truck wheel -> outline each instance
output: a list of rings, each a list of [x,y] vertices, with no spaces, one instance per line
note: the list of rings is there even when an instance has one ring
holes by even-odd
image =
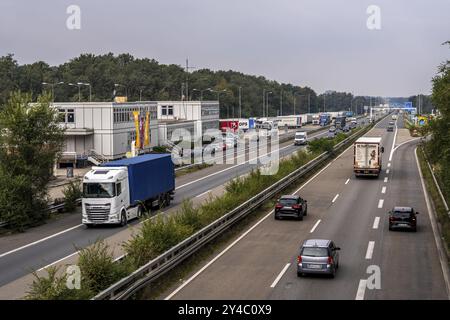
[[[120,225],[123,226],[125,226],[127,224],[127,220],[126,213],[124,212],[122,212],[121,215]]]
[[[138,206],[137,213],[137,217],[139,220],[142,216],[142,206]]]
[[[166,194],[166,200],[165,204],[166,208],[168,206],[170,206],[171,200],[171,196],[170,194]]]

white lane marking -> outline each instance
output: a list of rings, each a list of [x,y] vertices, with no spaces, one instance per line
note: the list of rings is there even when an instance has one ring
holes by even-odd
[[[209,262],[193,275],[179,287],[170,294],[163,300],[169,300],[187,285],[191,282],[199,275],[211,265],[227,252],[237,243],[253,230],[268,217],[272,214],[274,210],[272,210],[265,216],[249,229],[239,237],[221,252],[211,260]]]
[[[397,136],[398,129],[397,124],[397,119],[395,122],[395,131],[394,138],[392,144],[391,153],[390,151],[389,161],[392,161],[393,154],[395,150],[395,144]]]
[[[391,169],[387,169],[386,172],[386,174],[389,174],[390,170]]]
[[[414,138],[410,140],[404,142],[395,147],[392,153],[396,151],[397,149],[405,144],[415,141],[421,138],[419,137],[415,138]],[[391,157],[390,156],[389,161],[391,161]]]
[[[311,228],[310,233],[313,233],[319,224],[320,224],[321,220],[319,219],[314,225],[312,229]]]
[[[355,299],[356,300],[364,300],[365,291],[367,286],[367,280],[363,279],[361,279],[359,283],[357,293]]]
[[[371,259],[373,254],[374,249],[375,241],[369,241],[369,242],[366,253],[365,259]]]
[[[446,284],[448,299],[450,299],[450,282],[448,277],[449,273],[448,260],[442,244],[441,239],[439,234],[435,216],[432,210],[432,205],[431,207],[430,200],[426,188],[424,181],[423,175],[421,170],[417,154],[417,146],[414,151],[415,155],[417,168],[419,172],[422,189],[424,195],[428,213],[430,220],[435,241],[443,274],[443,277]]]
[[[334,203],[337,199],[339,196],[339,194],[335,194],[337,195],[333,198],[332,203]]]
[[[387,166],[388,167],[392,166],[391,165],[390,161]]]
[[[235,245],[267,218],[273,214],[274,210],[271,210],[267,215],[262,218],[254,225],[238,238],[221,252],[211,260],[203,267],[197,272],[184,282],[163,300],[169,300],[201,274],[205,270],[210,266]],[[324,171],[333,163],[337,160],[346,152],[351,148],[353,148],[353,145],[351,145],[346,149],[317,173],[301,186],[293,193],[295,194],[297,193],[312,181],[319,175]]]
[[[376,216],[378,217],[375,217],[373,225],[373,229],[378,229],[380,220],[380,217]]]
[[[59,232],[57,233],[41,239],[28,244],[12,250],[4,253],[2,254],[0,254],[0,258],[1,258],[8,255],[18,251],[34,245],[60,235],[75,229],[81,227],[79,226],[83,226],[83,224],[80,224],[75,226]]]
[[[349,182],[351,180],[349,179],[351,178],[348,178],[345,183],[346,186]]]
[[[207,190],[207,191],[200,194],[196,196],[198,198],[203,196],[204,195],[209,194],[207,193],[211,192],[211,188],[210,190]]]
[[[384,183],[387,183],[388,181],[388,177],[385,177],[384,179]]]
[[[378,207],[379,209],[383,208],[384,200],[385,199],[380,199],[378,203]]]
[[[290,267],[291,263],[287,263],[286,265],[281,271],[273,282],[270,286],[272,288],[274,288],[277,284],[284,274],[288,269]]]
[[[193,181],[191,181],[175,188],[175,190],[177,190],[192,184],[203,180],[216,175],[227,171],[246,164],[250,163],[250,161],[257,160],[261,158],[269,155],[275,152],[278,152],[285,149],[293,146],[293,144],[290,144],[286,146],[272,151],[256,157],[257,158],[250,159],[243,162],[224,169],[210,174],[206,176],[200,178]],[[320,135],[320,134],[313,136],[315,137]]]
[[[383,194],[387,193],[386,192],[386,186],[383,186],[381,192]]]
[[[75,255],[79,253],[79,251],[77,251],[65,257],[51,263],[37,270],[39,272],[49,267],[50,266],[51,266],[58,263]]]

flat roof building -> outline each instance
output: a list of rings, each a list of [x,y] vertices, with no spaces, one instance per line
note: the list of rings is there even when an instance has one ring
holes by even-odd
[[[60,124],[66,128],[64,149],[59,160],[60,164],[74,164],[81,162],[89,161],[95,164],[125,157],[127,153],[132,151],[132,141],[136,141],[136,125],[133,112],[138,112],[141,119],[140,126],[144,124],[147,112],[149,115],[148,131],[140,127],[141,135],[141,140],[147,139],[148,144],[143,147],[141,152],[146,153],[151,151],[153,147],[160,145],[166,145],[175,129],[187,129],[193,137],[196,134],[202,135],[205,130],[210,128],[219,129],[219,105],[217,101],[143,101],[139,102],[56,102],[52,105],[58,109]]]

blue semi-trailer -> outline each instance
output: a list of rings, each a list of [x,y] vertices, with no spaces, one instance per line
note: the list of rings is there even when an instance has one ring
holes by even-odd
[[[82,218],[82,223],[88,226],[96,224],[119,224],[124,225],[131,219],[140,217],[145,210],[156,207],[168,206],[173,198],[175,187],[175,174],[174,165],[170,154],[148,154],[135,157],[108,162],[93,168],[83,177]]]

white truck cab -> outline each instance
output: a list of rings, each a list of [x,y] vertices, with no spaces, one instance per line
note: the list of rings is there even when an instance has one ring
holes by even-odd
[[[126,224],[126,221],[138,216],[138,207],[127,209],[130,206],[129,199],[128,171],[126,167],[93,167],[83,178],[82,216],[82,223],[86,225],[99,224]]]

